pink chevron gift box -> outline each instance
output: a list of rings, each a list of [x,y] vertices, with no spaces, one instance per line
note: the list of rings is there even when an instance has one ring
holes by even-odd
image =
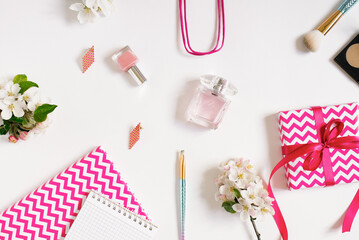
[[[123,181],[111,162],[108,157],[105,151],[99,147],[52,179],[0,214],[0,240],[16,240],[20,239],[33,240],[56,240],[65,237],[70,228],[90,190],[94,190],[99,192],[111,199],[117,202],[122,206],[148,219],[142,208],[128,188],[127,184]]]
[[[284,158],[289,152],[285,150],[298,146],[295,145],[301,145],[320,142],[321,136],[320,131],[322,131],[317,123],[321,121],[326,124],[337,119],[341,120],[344,126],[338,137],[351,136],[357,136],[358,132],[358,124],[359,108],[358,103],[346,104],[322,107],[299,109],[301,110],[285,111],[279,113],[279,125],[283,156]],[[330,185],[342,183],[359,182],[359,148],[348,149],[328,148],[328,154],[330,158],[329,162],[323,169],[323,162],[315,169],[311,171],[303,169],[303,164],[308,156],[308,153],[291,161],[284,165],[286,173],[287,182],[289,189],[296,189]],[[331,178],[332,184],[328,184],[328,178]]]

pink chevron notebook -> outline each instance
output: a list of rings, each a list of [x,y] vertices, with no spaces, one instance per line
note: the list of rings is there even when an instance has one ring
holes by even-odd
[[[78,213],[90,190],[94,190],[115,201],[120,205],[141,216],[148,219],[148,217],[134,196],[129,190],[127,185],[121,178],[119,172],[115,170],[113,163],[109,160],[105,151],[98,147],[80,160],[52,179],[0,214],[0,240],[16,240],[20,239],[33,240],[56,240],[65,237]]]
[[[287,146],[311,143],[318,143],[319,140],[313,108],[305,108],[298,110],[284,111],[279,113],[279,124],[282,147]],[[355,182],[359,182],[359,149],[337,149],[329,148],[330,157],[335,184]],[[308,188],[318,186],[326,186],[325,174],[322,165],[314,171],[308,171],[303,169],[303,165],[306,155],[290,162],[285,166],[288,188],[293,189]],[[325,124],[334,119],[340,119],[344,124],[344,128],[338,137],[350,136],[354,136],[358,135],[359,118],[359,107],[358,103],[345,104],[322,107],[321,110],[323,119]],[[283,156],[285,155],[283,151]]]

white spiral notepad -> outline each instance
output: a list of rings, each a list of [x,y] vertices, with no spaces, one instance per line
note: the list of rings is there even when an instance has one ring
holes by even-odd
[[[66,237],[65,240],[150,240],[154,239],[154,236],[158,229],[156,226],[123,207],[122,207],[96,192],[91,191],[81,209]]]

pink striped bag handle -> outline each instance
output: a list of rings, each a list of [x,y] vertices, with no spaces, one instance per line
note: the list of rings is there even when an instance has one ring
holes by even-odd
[[[212,50],[211,50],[207,52],[200,52],[193,50],[190,44],[188,30],[187,22],[186,5],[186,0],[179,0],[179,5],[180,19],[182,38],[185,50],[190,54],[194,55],[199,56],[207,55],[215,53],[221,50],[224,44],[225,36],[225,19],[224,4],[224,0],[217,0],[218,16],[218,23],[217,38],[216,43]],[[222,38],[221,36],[222,33]]]

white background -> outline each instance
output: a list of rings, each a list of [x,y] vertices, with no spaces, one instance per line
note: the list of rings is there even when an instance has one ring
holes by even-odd
[[[359,31],[359,6],[354,7],[328,34],[319,52],[314,54],[306,52],[302,44],[302,35],[315,27],[341,4],[338,0],[307,0],[295,1],[273,0],[225,0],[226,20],[226,41],[223,50],[211,56],[196,57],[185,54],[179,37],[177,0],[137,1],[114,0],[117,8],[113,15],[94,24],[80,25],[76,19],[76,13],[69,10],[72,0],[3,1],[0,10],[0,77],[11,78],[19,73],[27,74],[29,80],[37,82],[43,94],[49,96],[58,106],[53,115],[53,123],[45,135],[39,135],[26,142],[9,144],[6,137],[0,137],[0,209],[4,210],[18,200],[99,145],[104,145],[123,176],[155,224],[160,227],[159,240],[178,239],[178,150],[185,149],[188,165],[187,239],[255,239],[251,225],[240,221],[239,216],[227,214],[214,199],[215,190],[214,179],[218,173],[217,165],[228,158],[243,156],[252,160],[259,174],[267,181],[272,168],[281,159],[280,144],[276,115],[278,111],[318,105],[327,105],[358,101],[359,89],[357,84],[333,62],[333,58]],[[290,239],[356,239],[359,233],[359,221],[357,216],[351,233],[341,234],[343,215],[359,186],[355,184],[342,185],[329,188],[292,191],[286,189],[284,170],[280,170],[274,178],[273,184],[277,198],[288,225]],[[207,73],[217,74],[233,82],[239,90],[239,94],[235,96],[220,128],[216,132],[185,122],[184,113],[201,75]],[[189,0],[188,14],[192,44],[196,50],[210,49],[215,31],[215,0]],[[140,58],[138,66],[149,79],[146,88],[135,87],[129,78],[111,61],[111,54],[128,44]],[[281,237],[271,216],[257,224],[264,240],[277,240]],[[79,63],[83,53],[94,44],[96,61],[84,75]],[[132,150],[128,150],[129,131],[139,122],[143,124],[142,138]]]

